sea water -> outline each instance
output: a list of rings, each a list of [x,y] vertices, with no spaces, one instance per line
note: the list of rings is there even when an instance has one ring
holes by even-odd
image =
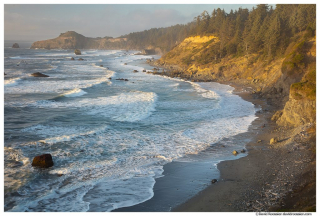
[[[163,166],[168,163],[205,150],[219,141],[246,131],[255,117],[255,107],[232,93],[233,87],[216,83],[194,83],[178,79],[143,73],[143,69],[152,70],[144,62],[149,58],[159,58],[159,56],[135,55],[136,51],[111,50],[82,50],[82,55],[76,56],[72,50],[49,50],[21,48],[17,49],[5,47],[4,54],[4,98],[4,211],[88,211],[94,205],[97,211],[111,211],[118,208],[136,205],[152,198],[154,194],[153,188],[157,178],[163,177]],[[49,153],[53,156],[54,166],[47,169],[31,167],[33,156]],[[37,71],[50,76],[46,78],[30,76]],[[221,160],[228,155],[215,155]],[[129,81],[116,80],[122,78]],[[85,61],[78,61],[79,57]]]

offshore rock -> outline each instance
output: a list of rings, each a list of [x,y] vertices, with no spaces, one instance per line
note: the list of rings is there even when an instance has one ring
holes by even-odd
[[[47,75],[43,74],[39,72],[38,72],[31,74],[31,76],[38,77],[50,77]]]
[[[32,166],[43,168],[48,168],[54,165],[51,154],[42,154],[44,155],[40,155],[35,157],[34,158],[32,162]]]
[[[14,43],[12,46],[12,48],[20,48],[18,43]]]
[[[77,55],[81,55],[81,51],[79,49],[75,49],[74,53]]]

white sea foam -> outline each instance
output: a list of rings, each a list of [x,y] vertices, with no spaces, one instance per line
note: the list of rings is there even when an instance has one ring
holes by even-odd
[[[219,99],[219,95],[214,91],[210,90],[207,90],[203,88],[197,83],[189,81],[185,81],[191,84],[198,93],[200,93],[201,96],[206,98],[213,99]]]
[[[4,81],[4,83],[5,87],[14,86],[18,84],[18,82],[22,79],[20,78],[11,78],[13,79],[8,79]]]
[[[63,94],[63,96],[68,97],[76,97],[81,96],[85,94],[87,94],[87,92],[86,92],[81,89],[75,88],[77,89],[74,89]]]
[[[46,107],[55,108],[79,108],[85,110],[86,114],[93,115],[98,115],[112,118],[113,120],[120,121],[134,122],[137,121],[142,120],[150,116],[155,109],[157,97],[156,93],[150,92],[131,92],[127,93],[122,93],[115,96],[84,99],[74,102],[67,102],[43,101],[39,101],[34,105],[42,108]]]
[[[40,142],[52,144],[60,142],[64,142],[72,140],[79,137],[87,137],[92,135],[96,135],[100,134],[106,130],[107,126],[100,127],[98,128],[90,129],[83,127],[73,127],[75,126],[65,127],[50,126],[40,125],[36,125],[34,126],[22,129],[23,132],[27,132],[35,134],[46,139],[38,141]]]

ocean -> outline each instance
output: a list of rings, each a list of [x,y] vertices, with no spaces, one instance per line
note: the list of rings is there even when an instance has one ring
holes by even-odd
[[[247,131],[255,116],[256,109],[253,104],[242,99],[233,93],[233,87],[216,83],[197,83],[141,72],[145,70],[150,71],[154,68],[145,63],[148,58],[159,58],[160,56],[134,55],[138,51],[114,50],[82,50],[82,56],[76,56],[72,50],[54,50],[30,49],[26,46],[19,49],[14,49],[5,44],[4,57],[4,106],[4,211],[60,211],[64,212],[109,211],[142,203],[154,197],[154,186],[158,178],[165,178],[163,166],[174,161],[193,162],[187,155],[196,155],[209,148],[214,148],[217,142]],[[230,152],[235,149],[241,149],[245,146],[236,142],[227,142],[223,151],[211,152],[210,165],[216,172],[212,177],[218,178],[217,163],[230,158]],[[33,156],[49,153],[53,156],[54,166],[46,169],[31,167]],[[37,71],[50,76],[46,78],[30,76]],[[85,60],[79,62],[80,57]],[[169,211],[169,207],[162,210]]]

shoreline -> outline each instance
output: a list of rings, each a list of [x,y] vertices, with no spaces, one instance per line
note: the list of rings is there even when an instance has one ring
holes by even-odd
[[[271,99],[264,98],[260,95],[255,93],[250,84],[238,79],[237,83],[218,80],[205,80],[229,85],[235,88],[233,93],[252,103],[261,105],[261,111],[256,112],[257,119],[252,122],[251,127],[246,134],[253,139],[245,145],[248,152],[247,156],[234,160],[226,160],[219,163],[217,167],[220,172],[220,177],[215,184],[210,185],[185,202],[173,208],[171,211],[176,212],[236,212],[287,211],[316,212],[316,135],[315,124],[308,124],[294,128],[279,126],[271,119],[274,113],[283,107],[284,99],[280,100],[274,95]],[[157,69],[154,74],[174,77],[169,68],[159,66],[170,71],[159,73]],[[253,132],[257,121],[266,122],[261,125],[257,132]],[[280,140],[275,144],[270,145],[270,139],[275,137]],[[249,93],[242,94],[240,89],[247,89]],[[152,62],[147,62],[152,66],[159,67]],[[185,80],[194,81],[189,79],[192,77],[184,77]]]
[[[216,183],[209,186],[184,203],[174,208],[172,211],[177,212],[255,212],[278,211],[316,211],[316,206],[315,199],[316,195],[315,184],[315,157],[312,153],[313,146],[306,146],[306,143],[312,142],[315,149],[315,136],[309,135],[305,133],[309,128],[306,126],[292,129],[278,126],[271,119],[276,110],[275,106],[268,104],[267,100],[262,98],[258,98],[251,94],[244,94],[238,91],[247,87],[238,84],[223,82],[217,82],[223,84],[227,84],[235,88],[234,93],[243,99],[252,103],[261,105],[261,111],[256,112],[257,119],[252,122],[251,127],[246,134],[253,139],[245,145],[248,152],[247,156],[234,160],[226,160],[219,163],[217,167],[220,172],[220,177]],[[274,137],[278,137],[280,140],[276,145],[270,145],[269,140]],[[297,137],[302,138],[299,143],[294,142]],[[256,121],[265,123],[259,125]],[[260,126],[256,130],[255,126]]]

